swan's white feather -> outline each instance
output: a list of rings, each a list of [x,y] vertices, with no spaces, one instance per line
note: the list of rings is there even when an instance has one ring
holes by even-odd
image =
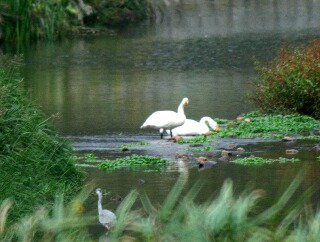
[[[163,134],[163,130],[168,130],[170,135],[170,130],[171,130],[176,127],[183,125],[186,119],[186,117],[184,113],[184,106],[188,104],[188,98],[183,98],[183,99],[178,108],[177,112],[167,110],[163,111],[157,111],[151,114],[146,120],[140,128],[145,128],[160,129],[161,139]]]
[[[172,129],[172,134],[175,136],[179,135],[184,136],[190,136],[197,135],[206,134],[210,132],[210,128],[214,130],[218,131],[218,125],[212,118],[208,117],[204,117],[202,118],[201,118],[200,122],[190,119],[186,119],[183,125]]]
[[[156,111],[147,118],[147,119],[141,127],[142,128],[147,128],[162,129],[160,128],[170,129],[174,128],[183,124],[185,120],[185,117],[173,111]]]

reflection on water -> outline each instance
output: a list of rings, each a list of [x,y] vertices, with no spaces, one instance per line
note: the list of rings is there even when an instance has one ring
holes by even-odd
[[[74,139],[79,148],[91,152],[97,152],[97,147],[108,152],[109,143],[96,139],[94,135],[104,135],[115,140],[121,136],[130,141],[134,135],[140,141],[147,137],[154,139],[158,138],[158,133],[138,129],[152,111],[167,109],[176,110],[182,97],[189,97],[190,103],[185,109],[187,117],[198,120],[203,116],[207,116],[232,119],[243,112],[247,112],[256,109],[246,102],[246,93],[250,88],[250,84],[256,77],[253,67],[255,60],[268,60],[274,57],[277,49],[285,44],[298,44],[305,43],[311,38],[319,36],[320,18],[320,2],[316,0],[280,0],[274,1],[246,0],[182,1],[172,5],[165,15],[157,14],[157,23],[153,26],[141,26],[137,28],[128,28],[113,36],[79,37],[57,43],[36,45],[25,52],[25,86],[31,98],[41,105],[47,115],[59,114],[55,122],[60,132],[65,135],[82,136],[81,144]],[[249,185],[266,189],[269,200],[277,197],[295,176],[298,170],[304,170],[309,174],[304,182],[304,188],[318,182],[320,171],[315,157],[308,152],[299,154],[304,162],[297,164],[263,166],[258,168],[251,168],[219,162],[212,169],[199,172],[194,163],[186,169],[184,165],[170,172],[133,172],[122,170],[108,173],[94,169],[88,169],[89,180],[94,179],[97,185],[113,194],[125,195],[133,188],[144,189],[153,201],[161,203],[181,173],[187,176],[189,187],[198,179],[206,180],[206,184],[199,197],[200,201],[217,193],[226,177],[234,181],[236,189],[240,191]],[[283,156],[283,151],[275,152],[278,145],[273,145],[265,155]],[[142,185],[138,185],[139,178],[147,182]],[[111,211],[118,206],[111,204]],[[114,156],[121,154],[114,152]]]
[[[48,115],[59,113],[60,118],[55,121],[59,129],[63,134],[97,134],[115,132],[140,132],[139,128],[147,116],[153,111],[165,109],[176,110],[181,98],[187,96],[190,100],[190,104],[186,109],[187,117],[198,119],[205,115],[215,117],[233,119],[239,114],[255,109],[252,105],[246,103],[246,93],[255,77],[253,66],[254,60],[266,60],[273,57],[277,49],[286,43],[302,43],[317,35],[320,23],[320,7],[318,1],[230,1],[181,1],[183,5],[170,5],[175,11],[168,11],[156,25],[127,29],[114,36],[81,37],[54,44],[38,44],[26,52],[25,84],[30,93],[31,98],[36,100]]]

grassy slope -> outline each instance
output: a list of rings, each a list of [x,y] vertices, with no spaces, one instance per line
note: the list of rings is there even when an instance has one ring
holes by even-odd
[[[21,81],[17,64],[9,60],[1,60],[0,65],[0,171],[0,188],[1,192],[0,199],[0,203],[6,198],[10,197],[14,202],[9,216],[10,220],[18,218],[31,211],[40,204],[47,204],[52,203],[54,195],[59,191],[68,194],[78,191],[82,179],[80,173],[76,169],[72,160],[72,151],[68,145],[67,141],[57,135],[57,134],[47,121],[45,121],[43,115],[38,108],[32,105],[27,99],[21,87]]]

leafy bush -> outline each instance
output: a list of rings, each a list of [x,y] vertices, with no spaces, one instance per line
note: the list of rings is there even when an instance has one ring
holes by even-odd
[[[256,66],[261,82],[255,84],[255,88],[250,97],[262,111],[270,113],[296,113],[308,115],[318,119],[320,118],[320,40],[312,40],[308,45],[294,48],[282,48],[275,59],[266,65],[259,63]]]

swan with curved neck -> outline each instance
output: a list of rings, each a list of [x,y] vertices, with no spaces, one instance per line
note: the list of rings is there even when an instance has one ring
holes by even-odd
[[[115,225],[116,221],[116,215],[112,212],[106,209],[103,209],[102,206],[102,193],[101,188],[97,188],[96,191],[97,196],[98,194],[98,219],[101,224],[108,229]]]
[[[184,108],[189,102],[188,98],[183,98],[178,108],[177,112],[171,111],[157,111],[151,114],[140,128],[146,128],[159,129],[160,131],[160,135],[161,139],[163,138],[163,134],[164,130],[170,131],[169,132],[172,138],[172,129],[173,129],[184,124],[186,117],[184,112]]]
[[[177,127],[172,130],[172,134],[175,136],[179,135],[184,136],[191,136],[195,135],[208,134],[210,131],[210,129],[217,131],[219,131],[219,129],[218,125],[212,118],[208,117],[203,117],[198,123],[197,121],[190,119],[186,119],[184,124],[181,126]]]

